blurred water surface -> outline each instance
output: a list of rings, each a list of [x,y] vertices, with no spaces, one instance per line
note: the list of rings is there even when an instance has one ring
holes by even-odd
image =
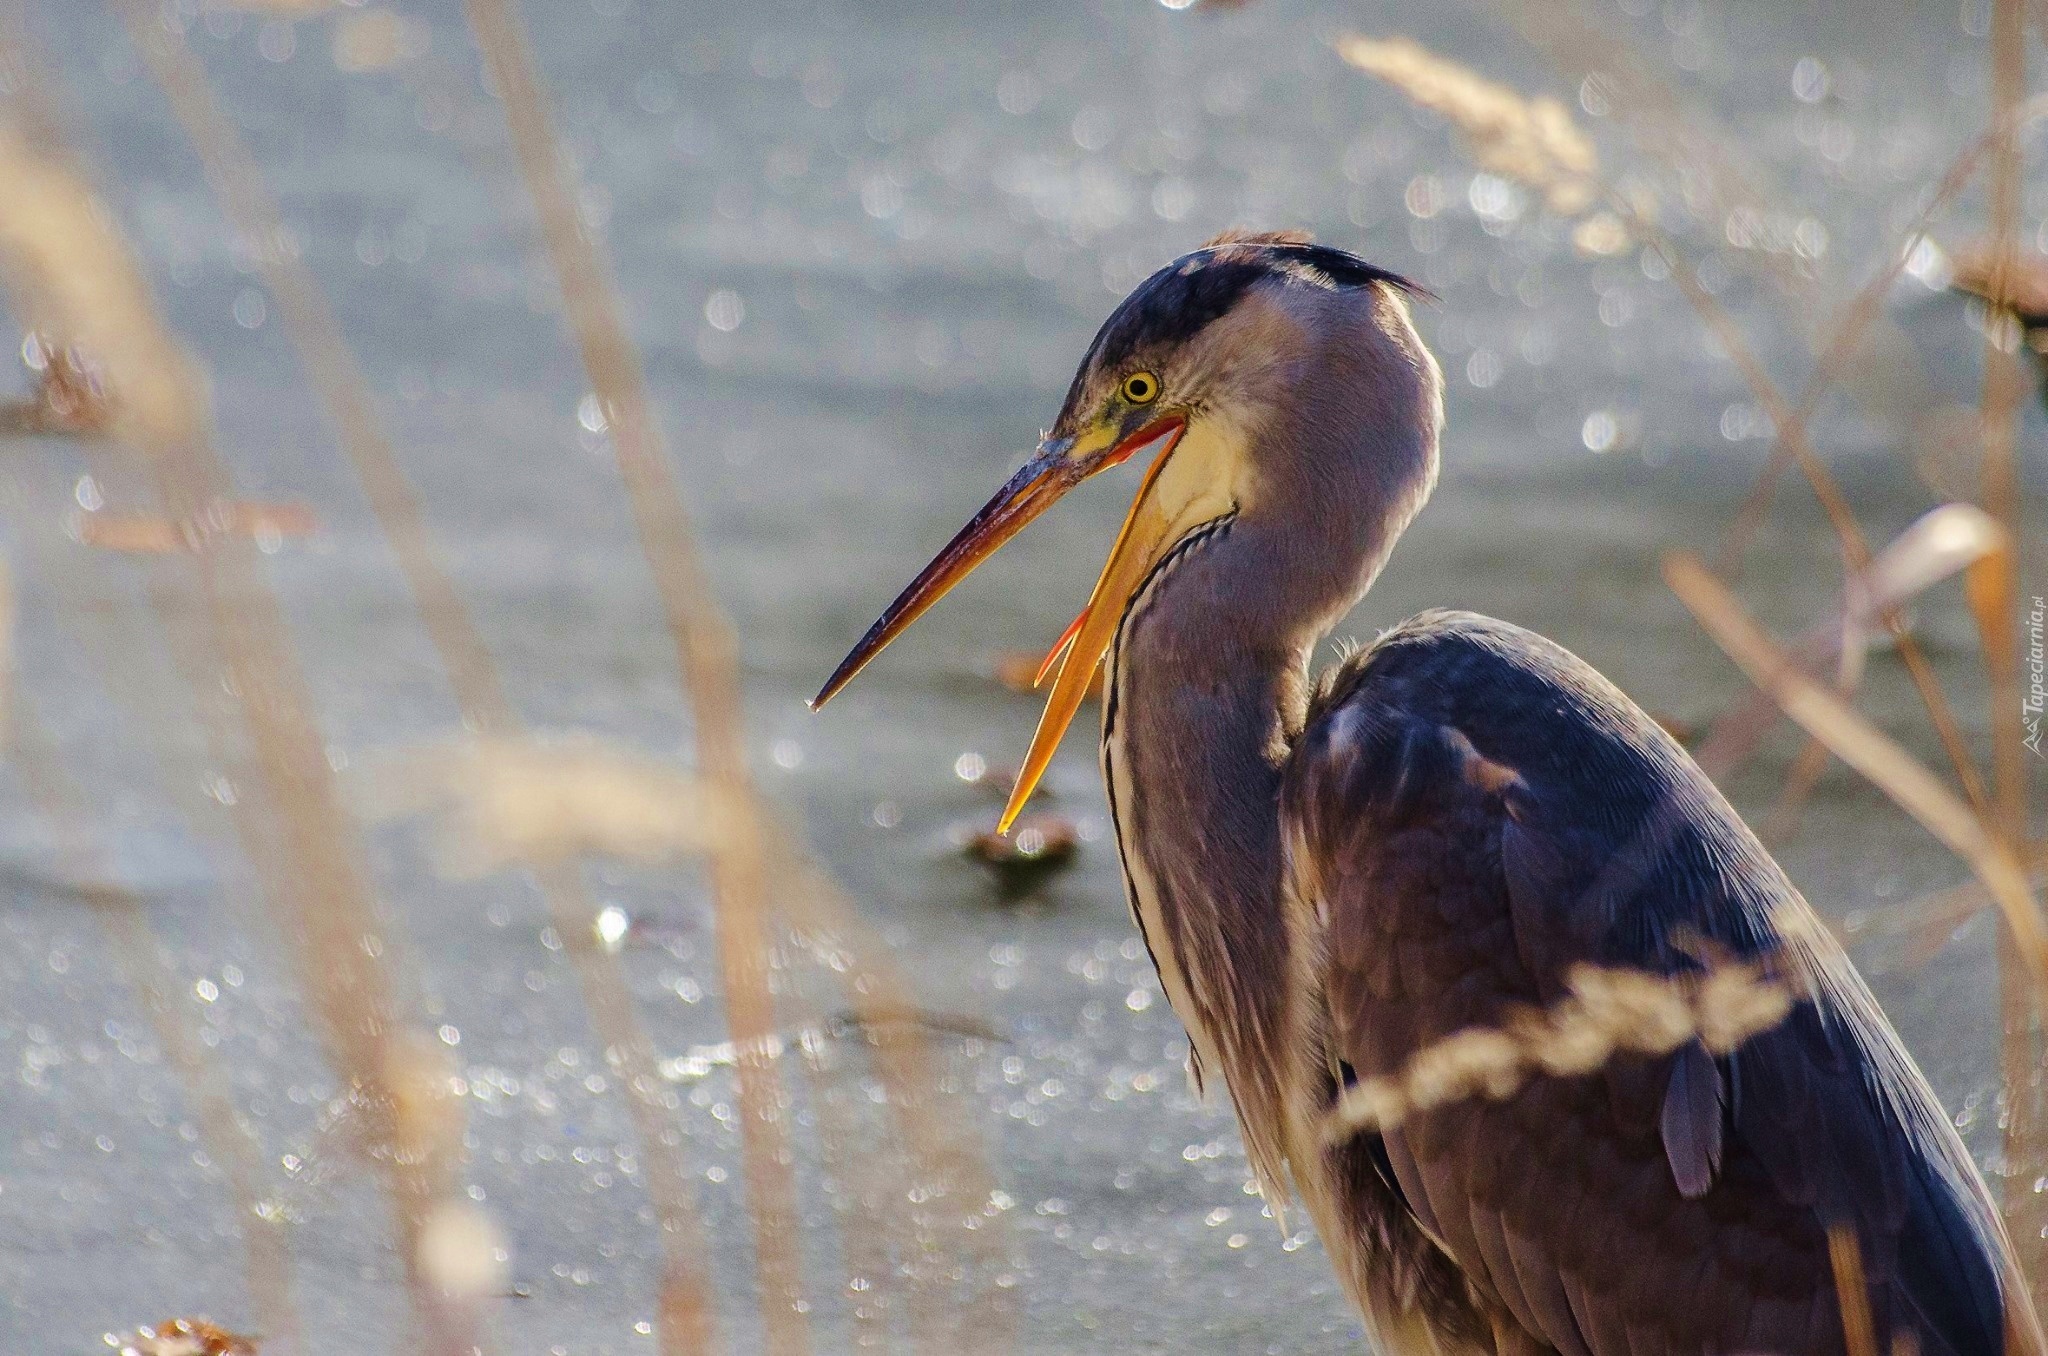
[[[1550,633],[1601,667],[1650,709],[1697,723],[1740,687],[1657,580],[1662,548],[1712,545],[1770,444],[1751,395],[1652,257],[1583,258],[1529,197],[1464,165],[1444,127],[1336,60],[1340,32],[1406,33],[1507,83],[1579,104],[1579,90],[1487,4],[1263,3],[1198,15],[1139,0],[1068,4],[821,0],[730,5],[554,0],[524,6],[583,182],[585,221],[609,248],[720,593],[742,631],[757,769],[913,974],[925,1005],[986,1020],[1002,1037],[959,1053],[1014,1228],[1024,1350],[1348,1352],[1360,1339],[1314,1242],[1262,1219],[1228,1112],[1188,1096],[1181,1037],[1127,920],[1085,733],[1055,763],[1047,802],[1081,826],[1079,865],[1027,901],[1003,903],[948,833],[996,808],[955,767],[1020,757],[1037,709],[984,679],[995,651],[1046,645],[1085,596],[1131,484],[1097,484],[1029,533],[816,718],[800,704],[879,608],[1025,453],[1108,308],[1145,273],[1226,225],[1306,227],[1434,288],[1418,319],[1450,379],[1443,488],[1346,632],[1359,637],[1429,604],[1475,607]],[[369,376],[449,562],[536,728],[596,731],[674,757],[686,746],[672,655],[536,233],[456,6],[405,6],[427,50],[386,72],[338,70],[332,17],[294,23],[184,3],[172,7],[253,145]],[[18,664],[195,992],[287,1207],[314,1352],[395,1349],[405,1295],[369,1185],[339,1169],[308,1171],[332,1079],[318,1064],[288,971],[260,929],[241,931],[201,848],[169,810],[126,695],[183,701],[141,605],[143,572],[66,537],[67,513],[135,506],[136,486],[88,484],[71,448],[21,443],[4,469],[24,614]],[[101,1350],[100,1334],[179,1311],[244,1321],[238,1234],[184,1104],[91,919],[56,874],[51,830],[12,789],[0,827],[0,1047],[0,1346],[17,1353]],[[1670,82],[1802,243],[1777,257],[1666,210],[1779,380],[1803,379],[1814,321],[1861,280],[1985,112],[1984,4],[1588,0],[1587,11]],[[340,765],[453,729],[455,708],[397,573],[248,263],[119,25],[97,6],[34,6],[78,131],[179,328],[209,365],[223,446],[250,496],[315,504],[324,528],[270,559]],[[651,1352],[653,1240],[622,1113],[533,892],[513,878],[443,882],[411,827],[371,835],[377,882],[473,1087],[471,1182],[510,1232],[519,1297],[492,1311],[504,1351]],[[1940,850],[1837,768],[1783,858],[1806,893],[1850,933],[1888,1008],[1983,1155],[1996,1149],[1991,931],[1979,918],[1931,966],[1905,970],[1882,911],[1962,875]],[[703,887],[690,873],[601,871],[601,898],[668,930],[627,965],[664,1054],[722,1038]],[[1936,501],[1910,468],[1896,407],[1848,396],[1823,405],[1819,439],[1878,540]],[[1838,581],[1831,536],[1797,485],[1749,560],[1750,597],[1781,632],[1821,616]],[[1938,401],[1975,399],[1979,336],[1962,305],[1907,277],[1889,303],[1894,365]],[[745,1237],[729,1070],[714,1067],[687,1087],[685,1150],[718,1237]],[[1922,609],[1922,633],[1981,748],[1986,717],[1969,626],[1945,592]],[[1897,665],[1880,657],[1866,707],[1916,748],[1933,748]],[[752,1349],[745,1247],[714,1256],[731,1349]],[[1782,736],[1733,791],[1748,812],[1768,808],[1795,742]],[[1626,127],[1587,118],[1615,165],[1642,165]],[[846,1315],[819,1285],[820,1347],[843,1342]],[[211,777],[196,728],[167,776]],[[2025,204],[2030,242],[2048,207],[2038,175]],[[828,1243],[815,1244],[814,1276],[841,1274]],[[1970,236],[1974,196],[1942,236]]]

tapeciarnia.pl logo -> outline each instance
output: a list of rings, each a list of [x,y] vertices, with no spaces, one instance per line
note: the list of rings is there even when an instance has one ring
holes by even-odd
[[[2028,681],[2022,704],[2022,713],[2025,730],[2023,741],[2026,747],[2038,757],[2044,756],[2042,745],[2044,706],[2048,706],[2048,656],[2044,656],[2044,620],[2048,620],[2048,604],[2041,595],[2034,595],[2027,616],[2027,645],[2025,653]]]

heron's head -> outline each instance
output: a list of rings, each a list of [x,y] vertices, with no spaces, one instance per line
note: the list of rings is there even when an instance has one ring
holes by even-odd
[[[1376,484],[1425,492],[1433,471],[1439,395],[1435,367],[1408,324],[1403,297],[1420,289],[1341,250],[1314,245],[1305,234],[1230,232],[1160,269],[1129,295],[1099,331],[1072,383],[1059,417],[1033,455],[895,600],[842,663],[811,704],[819,707],[955,584],[1079,482],[1129,460],[1145,467],[1135,499],[1083,613],[1048,655],[1040,680],[1057,668],[1052,693],[1001,824],[1005,831],[1035,786],[1080,705],[1128,603],[1163,556],[1191,530],[1227,515],[1261,508],[1315,514],[1315,496],[1371,494]],[[1350,432],[1367,423],[1416,432],[1399,473],[1381,472]],[[1276,436],[1276,431],[1311,427],[1326,437]]]

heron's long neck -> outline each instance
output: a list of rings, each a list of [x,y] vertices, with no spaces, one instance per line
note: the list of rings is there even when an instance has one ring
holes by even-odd
[[[1271,1178],[1281,1149],[1290,963],[1283,907],[1283,853],[1277,804],[1286,732],[1298,725],[1309,651],[1330,617],[1288,618],[1273,606],[1293,581],[1283,547],[1255,523],[1228,517],[1191,532],[1162,562],[1129,607],[1111,655],[1101,752],[1129,897],[1170,999],[1190,1034],[1198,1072],[1227,1077],[1254,1162]]]
[[[1306,311],[1262,337],[1275,355],[1262,398],[1239,400],[1240,417],[1211,436],[1246,439],[1187,466],[1223,478],[1236,509],[1190,530],[1167,552],[1129,604],[1109,655],[1110,683],[1104,711],[1103,763],[1129,896],[1172,1004],[1188,1029],[1198,1062],[1227,1077],[1254,1167],[1274,1187],[1294,1129],[1286,1098],[1299,1063],[1299,1014],[1290,1007],[1299,972],[1290,947],[1279,792],[1291,733],[1300,728],[1312,647],[1362,595],[1435,482],[1440,378],[1397,301],[1387,294],[1368,312],[1332,293],[1302,292],[1289,304]],[[1289,335],[1336,335],[1310,352],[1277,341]],[[1187,503],[1213,502],[1206,494],[1179,487]]]

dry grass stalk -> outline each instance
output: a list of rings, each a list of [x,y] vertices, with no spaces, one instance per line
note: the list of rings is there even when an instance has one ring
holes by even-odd
[[[520,726],[488,650],[433,551],[419,498],[405,476],[376,415],[368,387],[317,282],[296,254],[271,248],[257,253],[257,262],[292,344],[298,351],[421,610],[423,624],[446,668],[467,721],[481,732],[515,734]],[[537,872],[541,892],[567,950],[596,1033],[620,1071],[655,1213],[664,1264],[659,1303],[664,1350],[710,1348],[713,1304],[702,1267],[704,1232],[655,1070],[655,1054],[613,960],[589,941],[590,904],[578,871],[564,865]],[[129,28],[201,155],[207,174],[242,234],[252,240],[281,240],[283,221],[252,156],[206,82],[205,73],[176,35],[156,24],[149,5],[132,0],[122,6]]]
[[[0,180],[9,186],[0,197],[0,275],[26,328],[55,337],[58,348],[83,350],[107,394],[109,429],[124,442],[144,447],[189,440],[205,420],[200,381],[158,320],[146,286],[118,238],[110,216],[86,188],[41,146],[23,121],[0,120]]]
[[[1988,168],[1992,324],[1987,325],[1980,406],[1983,443],[1981,493],[1985,507],[2009,532],[2015,548],[1973,575],[1970,593],[1990,686],[1996,831],[2008,852],[2018,853],[2027,840],[2029,763],[2023,740],[2018,622],[2019,602],[2020,492],[2017,449],[2018,413],[2027,382],[2018,357],[2019,324],[2008,314],[2016,283],[2022,183],[2017,115],[2026,91],[2025,14],[2021,0],[1994,0],[1990,52],[1994,126],[1999,130]],[[2042,1012],[2048,1001],[2041,974],[2014,950],[2017,938],[2000,937],[2003,1094],[2006,1102],[2003,1143],[2008,1185],[2004,1203],[2007,1226],[2020,1250],[2019,1262],[2038,1304],[2048,1302],[2048,1199],[2029,1185],[2048,1169],[2048,1087],[2044,1087]]]
[[[246,543],[217,537],[203,550],[155,559],[190,563],[196,576],[202,619],[225,681],[236,694],[256,784],[237,793],[238,824],[252,857],[268,851],[281,857],[292,887],[273,895],[309,1006],[338,1073],[381,1113],[392,1105],[389,1077],[391,1044],[402,1027],[394,991],[396,955],[362,869],[363,854],[335,793],[325,742],[311,715],[313,704],[294,658],[284,646],[289,629]],[[437,1204],[434,1178],[419,1164],[392,1153],[379,1158],[398,1219],[401,1246],[431,1353],[470,1353],[477,1334],[426,1282],[419,1268],[420,1230]],[[206,443],[155,449],[158,492],[171,516],[193,518],[232,493],[225,469]]]
[[[451,874],[473,877],[520,865],[556,865],[588,857],[611,857],[649,864],[667,864],[699,857],[715,857],[757,832],[743,807],[733,806],[699,778],[586,736],[541,743],[520,738],[495,737],[435,746],[368,761],[362,772],[364,805],[373,818],[430,813],[441,816],[437,857]]]
[[[245,1276],[254,1316],[263,1331],[287,1349],[295,1347],[300,1324],[292,1289],[291,1263],[281,1217],[262,1191],[264,1153],[233,1104],[228,1073],[197,1032],[183,980],[170,972],[143,904],[132,891],[116,883],[108,862],[88,834],[89,815],[84,795],[63,769],[56,743],[24,696],[10,701],[11,760],[64,848],[64,878],[90,884],[83,892],[103,930],[126,986],[139,997],[158,1042],[192,1108],[205,1149],[220,1167],[244,1246]],[[0,627],[0,635],[12,635],[10,624]]]
[[[204,69],[177,35],[157,22],[156,8],[145,0],[118,0],[129,31],[199,155],[207,178],[241,237],[258,245],[252,257],[289,340],[302,360],[340,446],[351,463],[420,608],[423,621],[469,718],[487,732],[504,727],[510,708],[484,642],[468,618],[457,590],[436,558],[419,498],[400,467],[363,374],[320,287],[298,252],[277,248],[288,232],[260,169],[232,120],[211,91]]]
[[[1337,40],[1337,53],[1348,63],[1391,84],[1416,103],[1448,118],[1459,130],[1474,161],[1483,169],[1520,183],[1541,194],[1551,210],[1570,217],[1590,207],[1597,194],[1598,153],[1562,102],[1546,96],[1528,97],[1434,53],[1407,37],[1379,39],[1350,34]]]
[[[436,1199],[419,1227],[416,1266],[422,1278],[466,1327],[476,1326],[481,1317],[476,1305],[502,1288],[509,1251],[491,1216],[456,1193],[463,1156],[466,1111],[456,1066],[446,1047],[410,1032],[389,1044],[383,1082],[390,1100],[388,1152],[428,1177]]]
[[[1354,37],[1340,40],[1339,51],[1350,62],[1384,77],[1417,102],[1444,112],[1466,131],[1478,163],[1542,190],[1559,183],[1575,186],[1563,205],[1588,206],[1595,192],[1603,194],[1614,224],[1627,238],[1641,240],[1662,255],[1683,294],[1722,345],[1779,431],[1779,443],[1807,477],[1840,539],[1846,574],[1857,572],[1870,556],[1852,510],[1803,435],[1808,410],[1792,411],[1729,314],[1702,284],[1673,241],[1656,226],[1646,204],[1598,182],[1594,152],[1560,104],[1555,107],[1571,133],[1555,145],[1584,147],[1561,158],[1551,148],[1556,117],[1539,118],[1533,102],[1403,38],[1384,42]],[[1897,614],[1886,614],[1886,624],[1964,786],[1974,789],[1980,780],[1939,682]],[[1811,752],[1802,756],[1799,778],[1811,782],[1822,766]],[[1588,197],[1579,202],[1576,187],[1588,188]],[[1608,226],[1599,217],[1581,227]]]
[[[845,1084],[842,1053],[825,1041],[804,1040],[800,1044],[810,1103],[818,1120],[820,1167],[832,1185],[827,1189],[839,1229],[840,1246],[847,1266],[842,1295],[850,1313],[855,1348],[877,1350],[888,1346],[891,1314],[896,1300],[897,1261],[890,1254],[894,1242],[900,1255],[908,1252],[901,1211],[890,1208],[913,1188],[898,1142],[884,1141],[872,1151],[864,1145],[869,1136],[861,1114],[867,1098]],[[913,1349],[932,1349],[914,1336]]]
[[[257,779],[265,790],[296,887],[276,899],[317,1027],[340,1076],[381,1104],[385,1047],[397,1015],[377,920],[350,829],[335,801],[323,742],[312,720],[302,678],[282,639],[287,629],[247,550],[218,544],[190,555],[205,626],[247,733]],[[141,311],[98,316],[98,324],[137,323],[147,335],[163,335],[133,261],[109,224],[111,217],[54,147],[54,134],[45,127],[26,188],[66,204],[67,223],[84,231],[54,255],[32,233],[0,238],[7,255],[41,249],[40,265],[75,270],[88,279],[128,279],[117,300]],[[231,498],[229,479],[208,441],[195,404],[179,404],[176,418],[157,405],[136,405],[141,387],[131,380],[112,384],[122,407],[114,427],[144,454],[158,493],[171,516],[198,521],[211,504]],[[418,1228],[432,1203],[426,1177],[411,1166],[393,1161],[383,1165],[398,1219],[402,1255],[414,1263]],[[473,1335],[452,1320],[430,1289],[416,1283],[412,1290],[434,1351],[467,1351]],[[32,314],[49,282],[36,267],[4,269],[4,281],[23,290],[17,303]],[[172,348],[150,369],[159,383],[188,370],[183,355]],[[14,122],[0,126],[0,141],[27,157],[27,142]],[[112,372],[134,370],[115,362],[95,342],[94,353]]]
[[[1999,903],[2039,995],[2048,993],[2048,934],[2027,880],[2009,848],[1924,765],[1794,665],[1696,556],[1676,551],[1664,559],[1664,579],[1710,635],[1759,687],[1770,693],[1784,713],[1829,747],[1831,752],[1877,786],[1971,867]]]
[[[536,205],[593,385],[604,402],[636,520],[678,642],[681,667],[697,717],[700,764],[707,769],[722,763],[744,777],[737,699],[737,676],[731,634],[697,563],[688,523],[647,408],[642,380],[602,263],[580,232],[571,199],[562,191],[541,95],[510,17],[471,10],[484,50],[514,82],[499,82],[514,129],[514,148]],[[760,832],[760,865],[800,934],[822,942],[874,1044],[874,1063],[918,1177],[921,1216],[951,1207],[976,1258],[995,1264],[1007,1263],[1005,1220],[984,1213],[993,1188],[971,1126],[971,1097],[942,1088],[926,1033],[914,1019],[907,981],[888,964],[888,947],[865,929],[835,886],[760,811],[749,784],[743,784]],[[1016,1317],[1010,1295],[998,1291],[978,1305],[951,1308],[952,1327],[972,1349],[1000,1350]],[[743,1022],[734,1014],[735,1051],[767,1050],[765,1036],[741,1044]],[[733,884],[739,898],[754,889],[743,879]],[[748,1064],[740,1065],[744,1094]]]
[[[1954,290],[1979,299],[1991,307],[2006,310],[2024,321],[2036,317],[2048,317],[2048,263],[2037,254],[2000,253],[1995,246],[1959,250],[1952,261],[1953,276],[1949,284]]]
[[[1852,688],[1863,672],[1872,628],[1880,624],[1885,614],[1906,605],[1931,586],[2005,549],[2008,539],[2002,527],[1980,510],[1969,504],[1947,504],[1925,513],[1880,552],[1866,569],[1847,575],[1840,613],[1806,632],[1789,651],[1804,670],[1815,671],[1833,661],[1839,687]],[[1758,690],[1719,718],[1695,755],[1703,769],[1719,781],[1747,759],[1777,717],[1777,708],[1768,695]]]
[[[331,37],[331,51],[335,66],[344,72],[361,73],[384,70],[424,55],[431,45],[431,30],[424,21],[408,18],[389,9],[372,8],[339,17],[334,24]]]
[[[1962,925],[1984,909],[1996,906],[1996,901],[1979,881],[1971,880],[1951,888],[1924,895],[1884,909],[1876,917],[1887,931],[1911,935],[1905,960],[1908,968],[1918,968],[1934,958]],[[2048,880],[2048,843],[2035,842],[2024,863],[2030,887],[2038,889]]]
[[[1829,1258],[1834,1278],[1848,1356],[1881,1356],[1870,1306],[1867,1280],[1861,1257],[1860,1242],[1853,1227],[1845,1224],[1833,1224],[1828,1227]]]
[[[444,656],[468,720],[482,730],[510,730],[517,724],[503,700],[488,654],[430,555],[416,505],[369,413],[369,401],[345,348],[296,259],[260,259],[289,332],[302,351],[419,599],[430,636]],[[687,1184],[669,1161],[676,1156],[662,1142],[652,1056],[606,954],[592,943],[581,882],[573,870],[549,868],[541,872],[543,892],[569,949],[600,1035],[636,1095],[633,1102],[669,1262],[661,1303],[664,1337],[695,1347],[709,1341],[710,1305],[700,1279],[683,1260],[702,1255],[701,1231],[688,1207]],[[276,220],[253,164],[212,100],[194,63],[169,42],[156,63],[181,117],[192,130],[216,182],[231,187],[227,200],[245,234],[264,239]],[[883,1067],[897,1107],[909,1107],[917,1098],[900,1080],[918,1078],[924,1065],[914,1050],[910,1057]],[[886,1002],[900,989],[855,967],[859,991]]]
[[[790,874],[779,893],[798,928],[838,956],[832,968],[843,972],[854,1015],[869,1037],[875,1069],[889,1091],[889,1105],[931,1214],[950,1209],[960,1238],[983,1267],[1010,1267],[1008,1217],[988,1210],[996,1190],[973,1128],[977,1103],[964,1080],[950,1090],[937,1074],[928,1025],[909,998],[911,984],[892,962],[890,948],[861,921],[834,883],[791,846],[784,848]],[[970,1336],[963,1349],[1005,1351],[1018,1318],[1015,1292],[998,1287],[975,1304],[953,1307],[954,1329]]]
[[[168,568],[142,571],[143,597],[137,599],[100,553],[80,553],[71,538],[46,529],[23,532],[20,541],[35,553],[37,582],[54,595],[54,605],[44,613],[76,641],[114,700],[139,725],[158,773],[158,790],[188,826],[204,851],[231,915],[252,935],[265,936],[276,926],[278,914],[267,902],[294,888],[291,869],[269,817],[239,796],[231,807],[218,795],[219,786],[240,787],[258,783],[229,695],[221,691],[219,665],[201,628],[187,623],[192,604]],[[93,457],[97,479],[112,486],[128,468],[122,455],[102,452]],[[31,497],[36,504],[63,500],[76,471],[68,462],[53,469],[58,483]],[[166,693],[182,691],[197,695],[189,713],[163,700]],[[163,643],[167,666],[147,640],[152,632]]]
[[[566,302],[568,318],[599,405],[605,412],[637,532],[662,601],[692,708],[699,766],[709,782],[733,803],[752,803],[753,793],[746,764],[734,635],[714,602],[647,398],[640,363],[620,315],[611,279],[592,236],[585,231],[524,35],[505,0],[469,0],[466,12],[505,112],[513,144]],[[772,1064],[750,1057],[738,1066],[743,1168],[756,1227],[759,1286],[767,1347],[776,1356],[800,1356],[811,1344],[804,1310],[795,1183],[778,1079]],[[766,970],[770,946],[767,863],[759,851],[727,853],[713,870],[720,958],[729,1027],[742,1047],[772,1032],[775,1012]]]
[[[1757,174],[1737,149],[1740,144],[1706,109],[1685,100],[1640,57],[1629,41],[1628,26],[1591,13],[1579,0],[1500,0],[1500,8],[1510,14],[1526,38],[1583,90],[1582,103],[1610,117],[1626,131],[1638,149],[1683,182],[1689,200],[1720,234],[1723,223],[1739,210],[1762,222],[1786,221],[1788,214],[1776,207],[1757,184]],[[1761,254],[1790,297],[1802,297],[1811,292],[1811,280],[1795,253],[1779,250]],[[1589,248],[1592,253],[1616,252],[1629,244],[1629,232],[1617,216],[1601,213],[1583,223],[1606,237],[1606,248]]]
[[[312,510],[303,504],[273,504],[245,501],[210,505],[204,519],[179,523],[159,516],[97,512],[78,515],[75,524],[78,540],[85,545],[125,554],[162,554],[195,549],[210,536],[234,535],[271,547],[285,539],[310,537],[319,527]]]
[[[1804,429],[1822,394],[1855,351],[1860,335],[1877,313],[1883,292],[1905,260],[1900,253],[1890,270],[1864,289],[1834,336],[1797,409],[1790,409],[1731,319],[1699,282],[1672,242],[1630,195],[1608,192],[1612,210],[1581,223],[1581,230],[1609,237],[1605,244],[1590,239],[1580,242],[1597,253],[1619,248],[1633,238],[1643,238],[1664,256],[1687,299],[1720,340],[1779,430],[1773,462],[1797,463],[1806,475],[1842,541],[1846,569],[1853,572],[1868,555],[1852,512],[1805,440]],[[1447,101],[1463,90],[1474,121],[1486,124],[1481,110],[1511,109],[1520,98],[1410,44],[1374,57],[1391,69],[1446,74],[1435,84],[1413,73],[1402,89],[1425,88],[1435,99]],[[1945,748],[1973,802],[1982,805],[1981,780],[1936,676],[1898,617],[1886,621]],[[1587,39],[1570,64],[1576,65],[1586,49],[1611,47],[1610,56],[1627,54],[1585,23],[1568,4],[1545,4],[1551,21],[1535,25],[1541,40],[1571,30]],[[1795,807],[1802,786],[1811,785],[1825,765],[1818,743],[1809,743],[1796,766],[1786,805]],[[1767,504],[1778,472],[1767,467],[1736,526],[1739,533],[1746,516],[1752,532]],[[1958,191],[1967,176],[1968,151],[1951,170],[1920,224]],[[2003,125],[2015,129],[2028,109],[2015,107]],[[1648,89],[1641,78],[1626,82]],[[1620,65],[1607,72],[1611,83]]]
[[[1579,965],[1566,978],[1571,995],[1548,1008],[1512,1012],[1499,1026],[1467,1028],[1443,1038],[1410,1056],[1398,1075],[1365,1077],[1346,1089],[1324,1125],[1325,1138],[1337,1142],[1361,1131],[1391,1129],[1412,1116],[1478,1097],[1501,1100],[1514,1096],[1533,1076],[1578,1077],[1596,1072],[1618,1055],[1664,1056],[1696,1040],[1712,1054],[1723,1055],[1783,1021],[1800,995],[1769,963],[1723,960],[1697,972],[1667,975],[1641,970]]]
[[[1827,391],[1842,377],[1859,351],[1867,333],[1881,316],[1886,297],[1936,220],[1970,183],[1980,164],[2009,126],[2014,133],[2048,114],[2048,96],[2038,96],[2015,109],[2011,117],[1970,141],[1950,162],[1925,205],[1849,303],[1836,312],[1839,317],[1800,396],[1790,431],[1801,434]],[[1726,532],[1717,557],[1719,572],[1732,580],[1738,576],[1741,557],[1768,514],[1778,481],[1793,464],[1794,446],[1782,428],[1775,436],[1771,454]]]
[[[1836,482],[1806,438],[1803,419],[1794,417],[1782,394],[1724,307],[1702,286],[1695,271],[1670,240],[1649,223],[1638,221],[1638,227],[1668,263],[1673,280],[1717,338],[1778,430],[1782,443],[1813,489],[1839,539],[1846,580],[1868,567],[1871,551],[1856,518]],[[1982,784],[1942,686],[1897,609],[1882,612],[1882,619],[1966,792]]]
[[[1950,503],[1923,514],[1861,570],[1846,575],[1842,609],[1836,619],[1811,631],[1791,650],[1803,667],[1824,662],[1831,653],[1836,663],[1835,688],[1845,699],[1857,689],[1865,673],[1872,629],[1931,586],[1959,572],[1973,569],[2009,550],[2009,537],[2000,524],[1972,504]],[[1721,719],[1700,760],[1713,776],[1721,777],[1752,750],[1777,713],[1768,695],[1758,691]],[[1799,813],[1829,761],[1825,746],[1810,738],[1797,757],[1764,832],[1767,839],[1788,837],[1796,828]],[[1986,809],[1980,790],[1972,802],[1979,815]]]

